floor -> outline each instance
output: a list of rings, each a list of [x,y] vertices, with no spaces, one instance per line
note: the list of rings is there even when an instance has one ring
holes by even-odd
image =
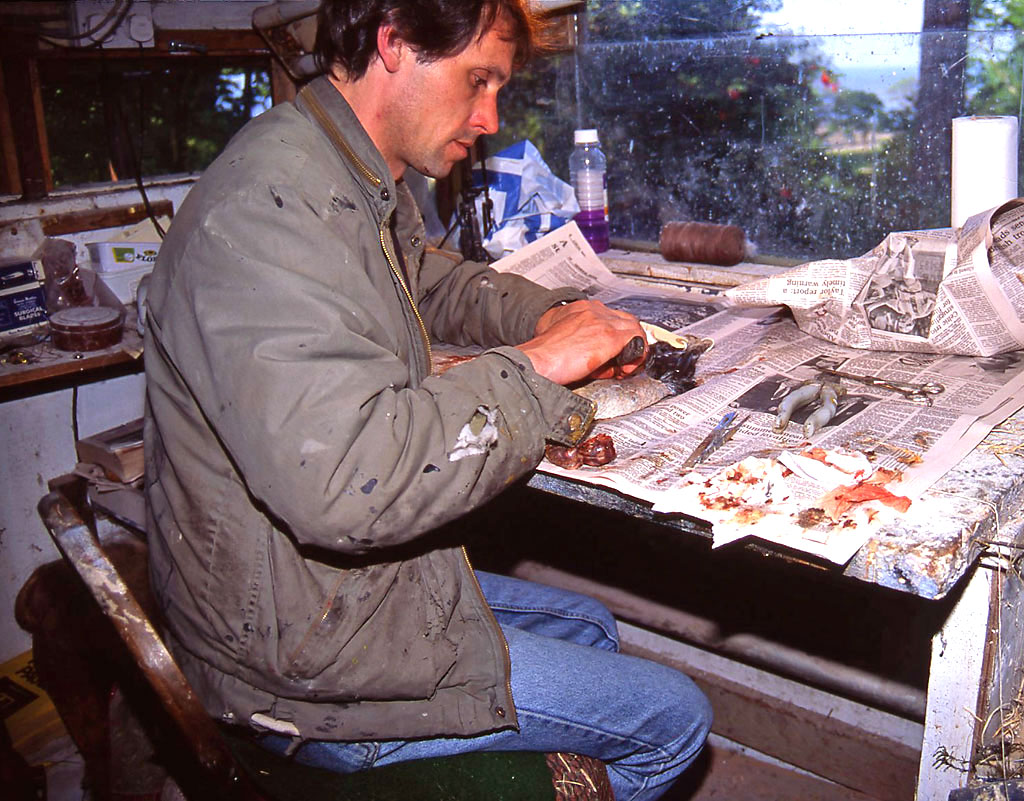
[[[663,801],[797,801],[873,801],[871,797],[771,762],[712,735],[701,761],[663,797]],[[89,801],[89,796],[82,788],[83,764],[70,740],[66,737],[56,741],[32,760],[46,765],[47,801]]]
[[[704,761],[698,764],[663,797],[663,801],[874,801],[872,797],[754,755],[713,735],[704,753]]]

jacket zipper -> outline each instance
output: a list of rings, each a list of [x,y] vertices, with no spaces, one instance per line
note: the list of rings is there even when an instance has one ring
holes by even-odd
[[[321,127],[338,149],[344,153],[371,184],[376,188],[382,186],[383,180],[375,175],[353,151],[331,120],[311,89],[307,87],[300,92],[302,98],[316,118]],[[388,265],[408,301],[419,328],[426,351],[426,376],[431,373],[432,349],[427,329],[413,297],[403,276],[395,264],[386,244],[385,233],[386,219],[379,229],[380,243]]]
[[[338,149],[342,151],[356,166],[365,177],[377,188],[382,184],[382,180],[372,172],[354,152],[331,120],[320,102],[312,90],[307,87],[300,91],[300,97],[308,105],[310,110],[317,119],[321,127]]]
[[[461,546],[462,555],[477,592],[478,596],[481,600],[492,625],[501,640],[504,651],[504,668],[505,686],[508,710],[511,722],[518,728],[518,724],[512,692],[510,677],[511,673],[511,660],[508,645],[498,622],[486,600],[469,558],[465,546]]]
[[[379,230],[379,237],[383,252],[392,273],[398,282],[409,303],[418,325],[426,351],[426,375],[430,375],[432,359],[432,349],[428,333],[423,320],[406,282],[400,271],[394,262],[386,244],[385,226],[383,224]]]

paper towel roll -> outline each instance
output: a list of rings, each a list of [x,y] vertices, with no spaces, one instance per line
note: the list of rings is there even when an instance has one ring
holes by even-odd
[[[952,228],[960,227],[970,216],[997,206],[1018,196],[1018,119],[1011,116],[973,116],[954,118],[952,122],[951,217]]]

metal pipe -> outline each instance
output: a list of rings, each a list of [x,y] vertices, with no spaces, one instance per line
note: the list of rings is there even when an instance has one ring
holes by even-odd
[[[714,621],[668,606],[653,602],[631,593],[533,561],[520,561],[512,571],[515,576],[564,588],[588,595],[602,602],[619,618],[661,632],[674,635],[685,642],[705,649],[841,695],[877,708],[889,711],[919,722],[925,720],[926,694],[922,689],[896,681],[751,634],[734,634],[722,638],[718,625]]]

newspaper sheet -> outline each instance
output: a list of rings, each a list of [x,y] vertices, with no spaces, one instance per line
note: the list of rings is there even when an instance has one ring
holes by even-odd
[[[698,387],[628,415],[599,422],[593,432],[612,435],[618,457],[607,466],[565,470],[545,460],[538,469],[613,490],[651,503],[655,511],[699,518],[711,522],[715,547],[751,535],[843,564],[879,528],[895,518],[984,438],[993,427],[1024,405],[1024,361],[1020,352],[981,358],[937,354],[861,350],[838,345],[800,331],[784,307],[725,309],[649,292],[640,297],[624,294],[632,287],[608,272],[573,226],[564,226],[521,252],[495,263],[497,269],[518,268],[536,282],[552,287],[569,283],[662,326],[714,340],[715,346],[697,361]],[[833,417],[808,438],[804,426],[816,404],[795,409],[787,425],[779,427],[780,410],[794,389],[829,381],[842,388]],[[686,468],[685,461],[724,415],[732,411],[742,423],[731,438],[703,462]],[[914,387],[930,386],[932,393],[913,393]]]
[[[728,290],[725,294],[734,304],[746,306],[787,305],[801,330],[824,339],[862,349],[922,352],[987,356],[1024,348],[1024,205],[1024,199],[1017,199],[968,219],[961,228],[891,233],[881,244],[863,256],[847,260],[825,260],[808,263],[781,274]]]
[[[654,286],[635,281],[630,281],[615,275],[601,262],[575,222],[572,221],[491,264],[494,269],[520,275],[546,287],[574,287],[586,292],[589,297],[608,303],[628,297],[665,297],[670,290],[666,285]]]

